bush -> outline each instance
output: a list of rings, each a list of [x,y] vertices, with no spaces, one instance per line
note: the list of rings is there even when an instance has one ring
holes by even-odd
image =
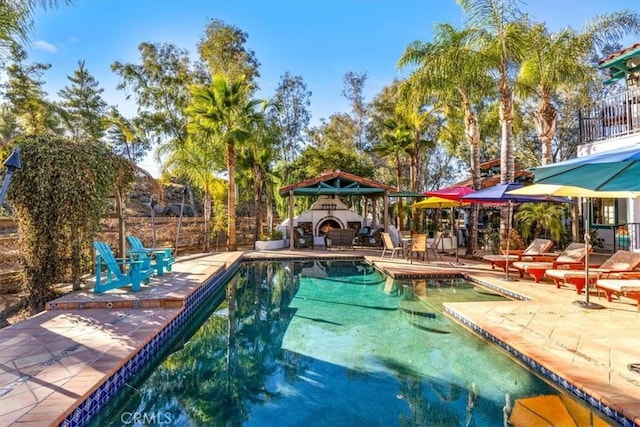
[[[284,235],[281,231],[273,229],[268,233],[261,235],[260,240],[267,241],[282,240],[284,236]]]

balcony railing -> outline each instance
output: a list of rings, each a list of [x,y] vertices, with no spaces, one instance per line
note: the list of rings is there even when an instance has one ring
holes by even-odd
[[[638,251],[640,248],[640,223],[628,223],[626,224],[620,224],[614,227],[614,244],[613,248],[614,252],[620,249],[631,251]]]
[[[640,88],[635,88],[615,96],[610,97],[595,103],[579,110],[579,121],[580,143],[590,143],[632,134],[640,133]]]

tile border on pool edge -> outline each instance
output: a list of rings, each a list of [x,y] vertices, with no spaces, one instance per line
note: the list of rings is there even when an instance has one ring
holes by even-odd
[[[133,355],[126,363],[104,382],[86,399],[75,407],[71,412],[59,425],[66,427],[84,426],[106,406],[111,398],[115,396],[123,387],[127,381],[131,379],[153,355],[157,353],[167,342],[171,338],[175,331],[184,325],[185,321],[194,311],[202,301],[218,289],[219,285],[229,279],[238,269],[243,262],[242,258],[239,258],[225,269],[214,274],[185,299],[184,309],[173,319],[139,351]]]
[[[570,392],[591,407],[599,411],[603,414],[613,419],[624,427],[632,427],[636,425],[634,421],[626,417],[621,413],[617,411],[575,386],[571,384],[565,379],[550,370],[498,338],[460,314],[445,306],[445,313],[449,316],[488,340],[496,344],[526,365],[530,369],[564,389]]]

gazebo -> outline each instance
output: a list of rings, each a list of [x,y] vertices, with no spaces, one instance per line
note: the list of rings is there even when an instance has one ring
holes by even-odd
[[[321,221],[333,221],[340,227],[340,221],[335,218],[335,213],[343,204],[331,200],[337,197],[359,195],[370,198],[375,202],[379,198],[383,197],[383,225],[386,231],[389,225],[388,209],[389,197],[395,197],[394,187],[338,170],[325,170],[321,176],[313,178],[280,188],[279,193],[282,197],[288,196],[289,200],[289,225],[288,229],[290,245],[290,249],[294,249],[294,196],[325,196],[317,206],[318,210],[326,211],[326,216],[317,220],[312,226],[312,232],[317,233]],[[374,220],[376,216],[376,203],[372,203],[372,213]],[[366,219],[368,206],[366,202],[364,215]]]

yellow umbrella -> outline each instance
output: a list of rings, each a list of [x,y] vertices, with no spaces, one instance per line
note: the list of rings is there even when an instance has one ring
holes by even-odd
[[[411,208],[444,208],[464,206],[467,206],[471,203],[465,202],[461,202],[442,198],[434,196],[428,198],[424,200],[413,204]]]
[[[640,192],[634,191],[596,191],[585,188],[574,186],[559,185],[551,184],[533,184],[528,186],[524,186],[515,190],[508,191],[507,194],[520,195],[546,195],[553,196],[576,197],[618,198],[636,198],[640,196]]]
[[[447,199],[435,196],[433,196],[421,201],[416,203],[412,205],[412,208],[422,209],[431,208],[450,208],[466,206],[470,205],[470,202],[465,202]],[[456,228],[453,227],[453,221],[452,224],[452,237],[457,239],[457,233]],[[455,264],[459,264],[458,259],[458,249],[456,243],[456,259]],[[444,251],[444,241],[442,241],[443,249]]]

